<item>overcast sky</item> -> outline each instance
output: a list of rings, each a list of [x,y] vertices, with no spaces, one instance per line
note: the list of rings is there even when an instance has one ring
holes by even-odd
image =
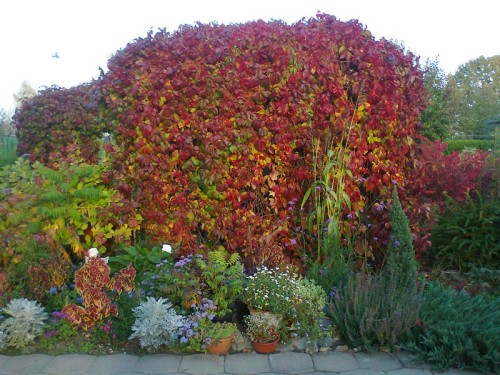
[[[500,29],[499,24],[500,0],[459,1],[455,0],[422,0],[416,1],[394,0],[256,0],[245,1],[231,0],[23,0],[0,0],[0,108],[13,109],[13,94],[18,91],[22,81],[26,81],[36,89],[54,84],[65,87],[74,86],[98,77],[100,67],[106,70],[106,63],[110,56],[136,38],[145,36],[149,29],[165,28],[170,32],[174,31],[182,24],[192,24],[197,21],[203,22],[236,23],[260,19],[266,20],[279,19],[289,23],[314,16],[319,11],[333,15],[343,21],[355,19],[366,26],[376,39],[385,38],[400,41],[424,63],[426,58],[439,58],[441,69],[453,74],[459,66],[482,55],[486,57],[500,54]],[[59,58],[51,57],[57,52]]]

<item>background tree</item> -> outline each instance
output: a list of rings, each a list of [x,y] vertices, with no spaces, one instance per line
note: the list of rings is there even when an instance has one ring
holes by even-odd
[[[460,66],[455,74],[449,78],[447,89],[450,93],[450,101],[454,104],[455,111],[452,126],[452,135],[484,135],[492,132],[493,128],[486,126],[490,119],[497,117],[500,113],[500,54],[492,57],[486,58],[482,56],[467,63]]]
[[[433,60],[427,59],[423,68],[424,72],[424,86],[427,92],[427,108],[422,112],[421,121],[423,126],[422,131],[424,136],[431,140],[442,139],[448,138],[453,120],[453,111],[454,107],[450,99],[450,92],[447,86],[449,77],[444,70],[439,67],[439,58],[437,57]]]
[[[0,138],[7,137],[12,137],[15,135],[15,131],[12,122],[12,114],[8,112],[4,109],[0,109]]]
[[[37,90],[30,85],[27,81],[23,81],[20,86],[19,90],[13,96],[14,100],[16,104],[16,107],[19,107],[23,100],[28,99],[33,97],[37,94]]]

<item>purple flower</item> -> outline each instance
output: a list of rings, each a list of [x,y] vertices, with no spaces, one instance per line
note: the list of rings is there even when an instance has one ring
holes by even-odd
[[[394,241],[393,245],[395,246],[393,247],[397,247],[396,248],[400,246],[400,243],[397,239],[396,241]]]
[[[383,203],[381,203],[376,207],[376,211],[378,212],[381,212],[385,207]]]
[[[44,334],[45,338],[50,338],[55,336],[59,333],[58,332],[57,330],[52,330]]]
[[[353,216],[350,212],[347,216],[347,219],[350,220],[354,217]]]
[[[187,338],[183,336],[183,337],[180,338],[180,342],[183,344],[187,343],[188,341],[188,339]]]
[[[58,289],[57,286],[52,286],[51,288],[50,286],[49,293],[52,295],[56,293]]]
[[[290,243],[293,245],[296,245],[297,244],[297,240],[295,239],[291,239]]]

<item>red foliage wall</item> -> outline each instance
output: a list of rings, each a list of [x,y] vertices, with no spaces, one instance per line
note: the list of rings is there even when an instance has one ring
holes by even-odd
[[[346,190],[353,204],[351,212],[344,212],[346,224],[357,230],[367,230],[360,218],[377,220],[382,212],[373,204],[390,198],[392,183],[404,185],[423,96],[422,77],[411,54],[405,54],[395,45],[385,40],[377,41],[357,22],[343,23],[328,15],[319,14],[316,18],[290,25],[277,22],[266,23],[261,21],[227,26],[203,25],[184,27],[172,35],[162,32],[135,40],[109,60],[109,72],[102,77],[101,87],[108,107],[108,116],[114,119],[117,146],[111,149],[117,171],[115,182],[120,190],[138,201],[149,230],[156,236],[182,245],[184,250],[194,250],[200,237],[221,242],[229,249],[253,256],[264,247],[277,244],[294,256],[300,248],[295,228],[308,213],[309,207],[302,213],[293,203],[301,200],[312,179],[312,138],[337,141],[348,124],[353,123],[347,144],[350,154],[350,167],[354,178],[347,181]],[[384,246],[384,231],[379,241],[367,240],[374,251]]]
[[[91,83],[66,89],[54,86],[44,89],[35,96],[23,101],[13,117],[18,141],[18,153],[23,154],[30,154],[31,160],[37,160],[49,166],[66,158],[75,158],[92,163],[97,162],[100,139],[104,130],[104,126],[99,119],[99,109],[100,95],[95,85]]]

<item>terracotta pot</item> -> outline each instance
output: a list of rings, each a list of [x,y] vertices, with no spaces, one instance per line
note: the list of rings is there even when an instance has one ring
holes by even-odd
[[[231,348],[234,338],[234,336],[229,336],[231,337],[219,339],[215,339],[211,341],[207,348],[207,350],[210,354],[214,354],[223,355],[227,354]]]
[[[260,354],[269,354],[275,352],[278,346],[279,342],[279,338],[274,341],[269,343],[265,343],[254,341],[252,341],[252,345],[255,351]]]

